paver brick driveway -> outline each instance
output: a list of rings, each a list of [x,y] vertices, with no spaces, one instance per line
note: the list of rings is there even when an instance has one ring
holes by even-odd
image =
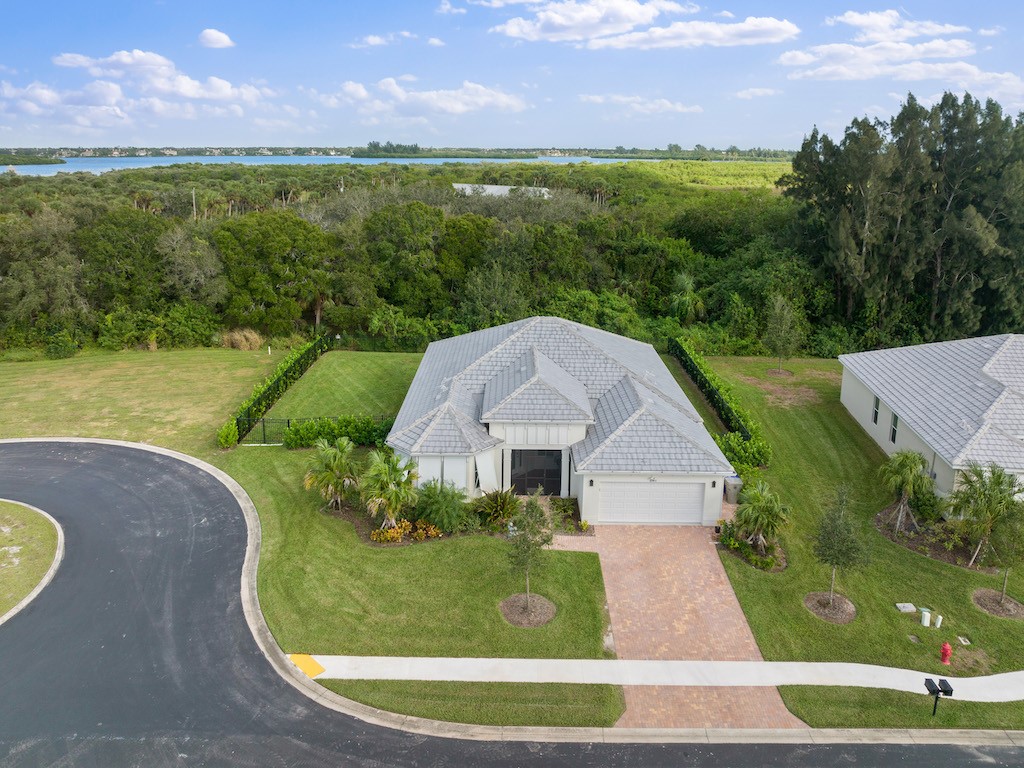
[[[600,556],[617,656],[623,659],[726,660],[763,660],[706,528],[685,526],[598,526],[593,537],[557,537],[557,547],[596,551]],[[626,711],[617,725],[624,727],[712,728],[717,727],[756,728],[806,727],[788,712],[775,688],[722,688],[625,686]]]

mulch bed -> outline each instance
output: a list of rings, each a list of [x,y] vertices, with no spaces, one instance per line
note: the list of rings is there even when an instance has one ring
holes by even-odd
[[[971,547],[967,544],[948,550],[941,542],[929,539],[927,526],[915,531],[906,530],[898,534],[894,530],[891,522],[895,506],[895,503],[876,514],[874,521],[876,529],[889,540],[905,548],[930,558],[965,568],[973,553]],[[998,569],[974,566],[968,570],[986,573],[996,573]]]
[[[975,590],[972,594],[972,602],[981,610],[987,613],[998,617],[1019,620],[1024,620],[1024,605],[1011,597],[1007,596],[1004,601],[1000,603],[1001,591],[985,588]]]
[[[498,605],[505,620],[514,626],[525,628],[534,628],[546,625],[555,617],[557,610],[555,605],[548,599],[536,594],[531,594],[529,598],[530,606],[529,613],[527,609],[527,595],[523,593],[518,593],[504,600]]]
[[[856,617],[856,609],[853,603],[846,597],[837,593],[834,596],[833,603],[830,607],[828,593],[815,592],[806,595],[803,602],[806,608],[821,619],[836,624],[848,624]]]

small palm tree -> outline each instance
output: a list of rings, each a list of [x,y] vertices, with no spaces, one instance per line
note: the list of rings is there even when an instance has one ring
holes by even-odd
[[[687,325],[705,316],[706,308],[702,298],[696,290],[694,278],[688,272],[680,272],[675,275],[673,282],[673,291],[669,299],[671,312],[682,324]]]
[[[357,486],[357,466],[353,457],[354,446],[347,437],[340,437],[333,444],[322,438],[317,440],[314,444],[316,452],[304,477],[304,485],[307,490],[316,489],[332,509],[340,509],[343,498],[349,490]]]
[[[1016,517],[1021,503],[1017,496],[1024,491],[1016,475],[1008,473],[997,465],[992,464],[986,467],[972,462],[963,473],[958,486],[951,495],[951,511],[964,520],[971,542],[976,545],[968,566],[972,566],[999,527]]]
[[[781,527],[787,522],[790,508],[782,503],[777,494],[773,493],[765,481],[758,481],[754,488],[744,491],[736,511],[735,521],[738,528],[751,544],[755,545],[762,556],[766,553],[767,545],[775,540]]]
[[[919,527],[910,507],[910,501],[917,496],[930,490],[931,478],[926,474],[927,463],[923,455],[913,450],[902,450],[892,454],[879,470],[879,477],[884,486],[898,497],[894,516],[895,522],[894,528],[897,533],[903,530],[905,520],[909,517],[914,529]]]
[[[360,486],[370,517],[375,517],[379,511],[383,514],[382,528],[394,528],[397,524],[397,517],[404,509],[415,505],[418,496],[416,486],[418,475],[415,463],[410,460],[403,462],[399,456],[388,450],[375,450],[370,453],[366,469],[361,478]]]

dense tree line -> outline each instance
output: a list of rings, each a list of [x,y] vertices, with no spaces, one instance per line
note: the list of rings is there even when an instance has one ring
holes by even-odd
[[[700,352],[762,352],[773,310],[785,303],[795,338],[805,339],[805,351],[828,356],[859,348],[1018,329],[1024,316],[1024,286],[1021,279],[1024,132],[994,104],[948,95],[928,110],[911,98],[889,123],[854,120],[839,143],[813,130],[794,159],[791,173],[780,163],[712,163],[349,165],[284,166],[196,165],[34,178],[0,173],[0,347],[46,346],[55,338],[112,347],[209,344],[221,328],[252,327],[272,336],[326,329],[364,345],[415,349],[435,338],[546,312],[654,342],[684,334]],[[462,196],[451,187],[452,181],[548,187],[554,195]]]

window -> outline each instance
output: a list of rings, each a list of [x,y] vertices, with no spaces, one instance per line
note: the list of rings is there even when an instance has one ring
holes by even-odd
[[[879,398],[875,395],[873,403],[872,423],[877,425],[878,421],[880,402]]]
[[[890,442],[894,444],[896,443],[897,432],[898,426],[898,416],[894,413],[891,420],[890,435]]]

